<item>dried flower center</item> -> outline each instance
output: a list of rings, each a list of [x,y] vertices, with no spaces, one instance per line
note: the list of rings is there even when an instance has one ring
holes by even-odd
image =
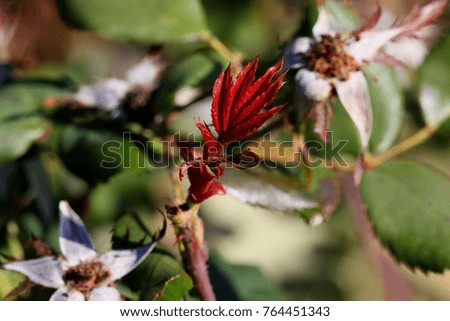
[[[337,78],[341,80],[348,80],[351,72],[357,71],[359,70],[359,66],[353,57],[345,51],[346,40],[351,36],[338,33],[333,37],[329,35],[322,35],[322,40],[313,45],[309,52],[304,56],[309,69],[327,78]]]
[[[63,277],[65,282],[69,289],[75,289],[83,293],[86,293],[93,289],[95,286],[103,282],[109,278],[110,274],[109,272],[102,269],[102,263],[97,261],[91,261],[87,262],[83,262],[76,266],[69,268],[65,273]]]

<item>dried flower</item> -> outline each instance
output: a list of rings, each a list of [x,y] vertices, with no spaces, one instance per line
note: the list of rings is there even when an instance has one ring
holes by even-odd
[[[180,180],[187,171],[191,184],[189,191],[189,196],[192,201],[198,203],[216,194],[226,194],[225,186],[214,180],[224,175],[221,165],[225,162],[242,169],[252,167],[259,163],[259,157],[248,149],[239,155],[225,155],[225,145],[233,141],[242,139],[255,131],[278,112],[284,105],[276,106],[262,112],[273,100],[283,84],[284,74],[280,75],[275,81],[271,81],[280,71],[283,64],[283,59],[275,65],[268,69],[264,75],[255,81],[255,75],[259,61],[258,57],[248,63],[236,77],[232,80],[230,66],[220,74],[213,87],[211,115],[214,128],[218,135],[217,140],[206,124],[199,122],[195,123],[203,135],[204,143],[203,149],[186,146],[181,146],[181,154],[185,161],[180,168]]]
[[[433,24],[444,12],[448,4],[448,0],[435,0],[421,8],[417,7],[413,8],[406,18],[401,26],[380,30],[382,13],[381,7],[358,29],[350,33],[341,33],[323,5],[319,5],[319,17],[313,29],[314,38],[299,37],[287,47],[285,55],[287,68],[300,68],[296,76],[297,89],[302,107],[306,112],[315,112],[315,131],[324,139],[329,126],[331,112],[328,102],[329,98],[335,90],[349,115],[357,128],[361,138],[363,148],[366,148],[370,137],[372,124],[372,112],[367,83],[360,66],[374,60],[389,65],[403,65],[398,59],[403,55],[392,56],[382,49],[390,44],[389,53],[392,53],[394,49],[403,50],[394,44],[405,39],[416,39],[425,26]]]
[[[59,236],[60,247],[64,257],[47,256],[31,260],[11,262],[3,265],[2,268],[19,272],[27,276],[32,282],[43,286],[57,289],[50,299],[59,301],[86,300],[94,301],[103,300],[121,300],[121,295],[114,286],[113,282],[127,274],[140,264],[150,253],[164,232],[164,228],[152,243],[142,247],[131,250],[112,250],[101,255],[96,253],[91,237],[80,217],[72,210],[67,202],[61,201],[59,207],[60,213]]]

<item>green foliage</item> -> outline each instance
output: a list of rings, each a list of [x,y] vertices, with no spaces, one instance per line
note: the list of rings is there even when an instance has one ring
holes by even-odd
[[[367,205],[370,218],[376,233],[384,244],[389,248],[396,258],[412,267],[417,267],[427,271],[441,272],[445,269],[450,267],[450,246],[449,211],[448,203],[444,201],[450,194],[450,185],[448,179],[436,172],[419,164],[395,161],[391,161],[372,171],[365,173],[361,186],[363,197]]]
[[[193,284],[191,278],[184,270],[178,261],[168,253],[162,250],[155,250],[144,261],[139,267],[123,279],[130,288],[124,289],[128,296],[136,295],[141,300],[180,300],[184,298],[192,288]],[[113,247],[120,248],[134,247],[151,242],[152,238],[144,221],[139,217],[137,213],[133,213],[122,216],[116,223],[112,231],[113,237]]]
[[[334,0],[326,0],[324,6],[327,11],[331,16],[334,22],[342,32],[351,32],[360,25],[360,19],[354,10],[353,10],[348,6],[344,5],[342,2]]]
[[[45,127],[45,122],[40,112],[42,101],[45,97],[52,96],[60,96],[66,92],[62,89],[50,85],[34,83],[28,84],[18,84],[5,86],[0,91],[0,99],[2,103],[0,111],[0,163],[17,158],[25,154],[32,144],[43,135]]]
[[[297,178],[286,175],[275,169],[270,170],[261,168],[249,170],[228,169],[221,181],[226,186],[228,194],[246,203],[275,211],[279,211],[289,213],[294,213],[306,210],[313,210],[317,211],[319,207],[319,202],[315,196],[302,188]]]
[[[446,121],[450,116],[450,93],[449,89],[450,77],[450,58],[448,54],[450,50],[450,37],[448,34],[432,51],[427,58],[425,62],[420,69],[419,82],[420,89],[419,98],[421,104],[423,116],[426,124],[433,126],[438,126]]]
[[[371,137],[369,144],[369,148],[374,154],[385,152],[393,143],[397,137],[402,124],[404,108],[404,101],[401,89],[396,80],[395,75],[392,69],[383,65],[377,63],[373,63],[364,67],[364,70],[368,84],[371,101],[373,118],[373,127]]]
[[[253,266],[238,264],[231,264],[215,252],[210,258],[210,263],[214,265],[217,270],[221,280],[221,286],[225,286],[234,290],[237,295],[237,300],[250,301],[255,301],[262,300],[266,301],[271,300],[283,300],[284,298],[280,292],[264,274],[257,267]]]
[[[63,19],[73,26],[102,33],[116,39],[138,42],[142,44],[151,44],[187,40],[191,36],[205,29],[203,12],[198,0],[131,0],[127,1],[115,0],[58,0],[57,2]]]
[[[180,300],[184,298],[192,288],[192,281],[183,269],[178,261],[165,252],[154,252],[134,271],[124,278],[130,286],[132,290],[139,292],[139,300]]]
[[[199,52],[188,56],[175,63],[165,74],[162,80],[162,84],[156,95],[156,98],[154,104],[161,107],[158,108],[158,112],[165,116],[172,110],[175,105],[175,98],[177,91],[183,89],[198,88],[200,96],[206,89],[210,90],[211,86],[215,79],[222,69],[217,56],[208,52]]]
[[[193,282],[189,275],[185,274],[179,274],[166,281],[163,288],[158,292],[156,297],[158,301],[179,301],[185,297],[189,290],[193,288]]]

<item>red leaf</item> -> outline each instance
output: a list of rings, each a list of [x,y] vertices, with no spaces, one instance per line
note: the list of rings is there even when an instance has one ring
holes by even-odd
[[[228,122],[230,112],[230,108],[227,97],[231,83],[231,75],[230,64],[225,71],[221,73],[216,81],[215,81],[212,94],[212,105],[211,114],[214,126],[216,130],[219,135],[224,131],[223,124],[227,124]]]
[[[235,126],[243,122],[247,119],[257,116],[263,108],[267,107],[272,101],[275,97],[278,91],[283,85],[283,81],[285,74],[284,73],[273,83],[266,88],[264,92],[253,100],[250,100],[248,106],[245,106],[234,122]]]
[[[258,56],[246,65],[238,75],[235,80],[230,90],[230,99],[232,108],[229,123],[235,123],[234,120],[241,110],[244,102],[247,100],[248,93],[251,84],[254,80],[257,67],[258,66],[259,56]]]
[[[241,139],[246,136],[252,133],[266,122],[282,109],[286,105],[284,104],[282,105],[276,106],[265,112],[259,114],[252,118],[246,120],[226,133],[220,140],[225,144],[232,141]]]
[[[192,201],[196,203],[199,203],[214,195],[222,195],[226,194],[226,190],[223,184],[220,183],[214,180],[219,174],[219,176],[223,175],[223,171],[221,168],[216,175],[212,174],[208,169],[206,165],[202,163],[198,163],[188,168],[188,174],[191,184],[189,191],[189,196]]]
[[[211,157],[216,157],[220,155],[223,149],[223,145],[215,139],[211,132],[206,124],[198,122],[196,122],[196,126],[198,127],[202,134],[204,141],[203,153],[203,157],[206,161]]]
[[[230,142],[230,136],[235,140],[241,139],[261,126],[259,115],[260,111],[271,103],[283,83],[284,74],[279,77],[275,82],[271,84],[271,80],[282,69],[283,58],[276,65],[269,68],[265,74],[253,83],[258,63],[259,58],[257,57],[246,65],[234,80],[231,79],[230,72],[230,65],[224,72],[220,74],[214,85],[213,91],[212,116],[214,126],[219,136],[218,141],[224,144]],[[251,128],[245,128],[241,126],[246,123]],[[236,132],[236,127],[241,128],[241,132]],[[258,127],[254,128],[255,123],[260,123]],[[248,118],[256,118],[253,120]]]
[[[32,246],[38,256],[48,256],[52,255],[52,252],[49,247],[48,244],[43,241],[38,239],[33,236],[32,242]]]

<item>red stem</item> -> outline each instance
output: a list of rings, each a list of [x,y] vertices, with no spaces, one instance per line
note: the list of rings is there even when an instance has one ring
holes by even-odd
[[[194,285],[203,301],[216,301],[208,273],[207,264],[208,255],[205,244],[204,237],[204,229],[202,220],[198,215],[198,206],[194,207],[183,211],[180,207],[170,208],[168,209],[169,217],[174,224],[175,230],[179,240],[180,253],[181,253],[186,267],[187,267],[194,282]]]
[[[357,225],[362,238],[363,245],[368,256],[383,278],[385,297],[388,300],[414,300],[415,296],[409,284],[402,274],[393,258],[382,245],[372,230],[371,225],[368,219],[366,207],[359,192],[358,184],[356,182],[354,173],[342,173],[341,180],[345,197],[351,213]]]

